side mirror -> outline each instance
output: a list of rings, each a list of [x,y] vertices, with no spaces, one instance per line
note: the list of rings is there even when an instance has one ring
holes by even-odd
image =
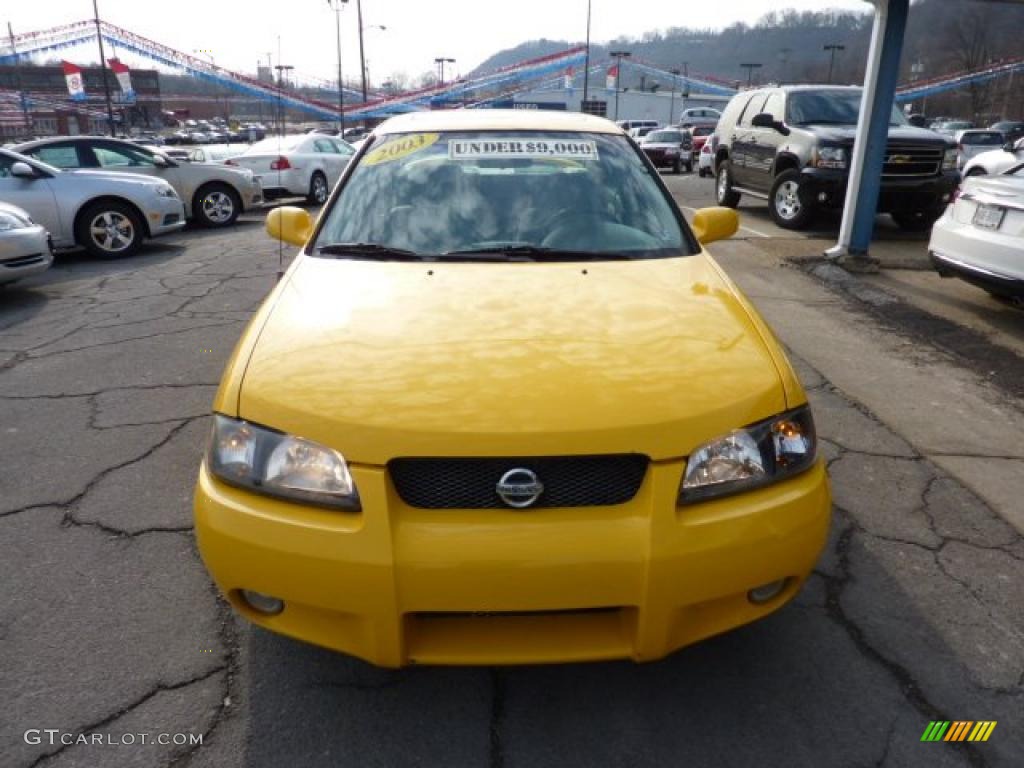
[[[11,175],[18,178],[29,179],[33,179],[37,177],[37,173],[29,164],[22,161],[17,161],[12,164],[10,171]]]
[[[313,229],[313,220],[309,212],[301,208],[289,206],[283,206],[273,210],[268,214],[265,225],[267,233],[273,238],[297,246],[304,246],[311,236]]]
[[[759,113],[752,118],[751,123],[753,127],[773,129],[783,135],[789,135],[789,129],[781,122],[775,120],[774,116],[768,113]]]
[[[737,212],[731,208],[721,207],[706,207],[696,211],[693,218],[692,227],[699,242],[703,245],[731,237],[738,229],[739,218]]]
[[[1003,151],[1008,152],[1014,152],[1016,148],[1016,144],[1013,142],[1007,142],[1002,147]]]
[[[165,156],[156,152],[153,156],[154,164],[158,167],[163,168],[172,167],[174,164]]]

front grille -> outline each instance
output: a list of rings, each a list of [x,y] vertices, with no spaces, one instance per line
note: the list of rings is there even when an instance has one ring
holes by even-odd
[[[388,462],[389,474],[399,496],[407,504],[413,507],[429,509],[491,509],[508,507],[498,496],[496,486],[504,474],[512,469],[523,468],[534,472],[545,488],[540,496],[529,508],[604,506],[627,503],[635,496],[644,478],[649,458],[639,454],[614,454],[612,455],[490,458],[399,458]]]
[[[883,168],[883,176],[892,177],[917,176],[931,176],[936,175],[940,172],[945,150],[943,146],[937,145],[905,144],[891,142],[887,144],[885,161]]]
[[[0,262],[0,265],[7,268],[19,268],[41,263],[44,261],[44,254],[33,254]]]

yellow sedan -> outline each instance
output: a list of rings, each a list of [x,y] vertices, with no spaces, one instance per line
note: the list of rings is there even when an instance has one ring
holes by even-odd
[[[378,126],[346,171],[316,222],[302,209],[280,208],[268,216],[268,232],[303,249],[253,319],[230,359],[214,404],[214,428],[194,499],[200,554],[217,585],[238,612],[259,626],[384,665],[541,663],[625,658],[646,661],[772,613],[797,594],[826,541],[831,499],[805,393],[773,334],[701,245],[732,235],[738,225],[735,211],[705,208],[689,227],[651,164],[613,123],[589,115],[465,110],[404,115]]]

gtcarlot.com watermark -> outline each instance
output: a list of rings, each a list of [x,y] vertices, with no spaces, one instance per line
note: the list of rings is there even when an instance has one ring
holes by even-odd
[[[56,729],[29,729],[24,732],[24,741],[30,745],[67,746],[83,745],[96,746],[126,746],[149,745],[174,746],[202,746],[203,734],[184,733],[113,733],[91,732],[87,733],[67,731]]]

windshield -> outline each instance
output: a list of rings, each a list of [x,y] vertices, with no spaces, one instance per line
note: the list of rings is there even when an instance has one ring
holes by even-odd
[[[643,257],[677,255],[693,252],[676,210],[641,157],[624,136],[595,133],[504,131],[492,132],[409,133],[387,136],[363,155],[328,214],[314,248],[330,247],[331,255],[345,255],[339,244],[357,244],[403,251],[406,256],[453,257],[485,252],[500,254],[518,248],[520,258],[541,257],[540,251],[568,251],[579,257]],[[358,248],[364,256],[373,249]]]
[[[859,116],[861,97],[860,90],[818,90],[813,91],[795,91],[790,93],[787,100],[787,123],[794,125],[825,124],[846,125],[856,125]],[[901,110],[894,105],[890,111],[889,125],[894,126],[906,125],[907,121]]]
[[[985,132],[965,133],[960,140],[960,144],[987,146],[1000,146],[1005,142],[1002,133],[993,131],[994,132]]]
[[[645,138],[645,143],[681,143],[683,139],[682,134],[678,131],[655,131],[648,134]]]

